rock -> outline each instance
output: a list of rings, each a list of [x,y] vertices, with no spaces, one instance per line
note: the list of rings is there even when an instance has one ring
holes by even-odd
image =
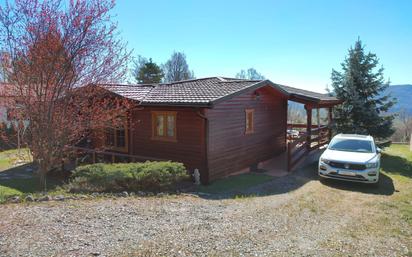
[[[19,203],[20,201],[20,197],[18,196],[14,196],[12,197],[7,200],[11,203]]]
[[[58,195],[54,197],[54,200],[59,201],[63,201],[67,198],[63,195]]]
[[[94,256],[98,256],[101,254],[98,252],[92,252],[91,255]]]
[[[124,197],[128,197],[129,195],[127,191],[124,191],[120,193],[120,196]]]
[[[38,198],[38,201],[42,202],[43,201],[49,201],[53,199],[48,195],[46,195],[40,198]]]
[[[135,193],[134,192],[130,192],[129,195],[130,196],[135,196]]]
[[[142,191],[138,191],[137,194],[139,196],[146,196],[146,193]]]
[[[32,195],[28,195],[25,197],[25,201],[28,202],[33,202],[35,200],[33,196]]]

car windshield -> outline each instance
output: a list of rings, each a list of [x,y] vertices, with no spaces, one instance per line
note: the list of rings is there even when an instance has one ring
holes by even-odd
[[[328,148],[331,150],[343,151],[356,152],[368,153],[372,153],[372,145],[371,141],[364,140],[348,139],[344,139],[338,138],[340,139],[335,138],[337,139],[332,140]]]

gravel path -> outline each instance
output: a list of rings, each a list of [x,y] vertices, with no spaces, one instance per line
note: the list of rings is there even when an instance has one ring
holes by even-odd
[[[280,178],[262,186],[270,195],[237,199],[215,200],[186,195],[142,198],[138,197],[24,204],[10,204],[0,206],[0,256],[194,256],[348,256],[402,256],[412,252],[412,228],[390,210],[380,211],[380,204],[376,201],[389,202],[392,196],[373,194],[344,190],[324,185],[318,181],[298,175]],[[280,190],[273,187],[285,184]]]

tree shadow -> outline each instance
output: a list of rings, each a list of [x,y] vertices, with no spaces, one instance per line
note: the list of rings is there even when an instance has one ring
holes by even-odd
[[[391,195],[395,192],[395,188],[392,179],[388,176],[380,172],[379,178],[379,182],[376,184],[369,184],[356,182],[336,180],[330,179],[322,179],[320,180],[323,185],[346,191],[354,191],[368,194],[383,195]]]
[[[195,190],[194,194],[198,194],[201,198],[213,200],[241,197],[253,197],[274,195],[287,193],[295,190],[303,186],[310,181],[319,180],[323,185],[341,190],[359,192],[367,194],[384,195],[392,195],[395,191],[393,180],[387,175],[383,173],[380,173],[380,181],[376,184],[370,184],[355,182],[326,179],[319,179],[317,168],[317,163],[312,163],[282,177],[274,177],[268,181],[258,184],[257,184],[245,189],[236,189],[230,188],[230,181],[226,184],[228,187],[226,191],[213,192],[213,190],[204,191],[200,190]],[[394,158],[398,166],[404,164],[402,160],[395,156],[389,156]],[[399,169],[393,168],[393,172],[399,173]],[[387,163],[388,166],[394,165],[394,163]],[[230,180],[231,176],[225,179]]]
[[[26,164],[11,168],[0,172],[0,186],[11,188],[19,191],[23,193],[30,193],[41,192],[42,190],[40,187],[39,178],[34,174],[35,166],[31,163]],[[62,182],[53,178],[48,175],[47,182],[46,181],[48,190],[53,189],[62,184]]]
[[[239,197],[251,197],[275,195],[291,192],[301,187],[308,182],[317,179],[316,167],[318,166],[314,163],[296,170],[295,172],[292,172],[285,176],[279,177],[274,177],[259,173],[248,173],[237,175],[227,177],[214,182],[210,185],[206,186],[201,186],[194,189],[193,193],[202,198],[211,200],[228,199]],[[233,182],[237,180],[241,177],[248,178],[253,176],[256,183],[250,182],[244,184],[248,187],[240,187]],[[218,190],[214,189],[218,188]]]
[[[386,172],[390,174],[402,175],[403,176],[410,178],[412,178],[412,162],[402,157],[398,156],[390,155],[383,153],[382,156],[381,168]]]

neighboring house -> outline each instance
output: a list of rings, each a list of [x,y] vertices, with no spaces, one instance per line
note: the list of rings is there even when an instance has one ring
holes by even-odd
[[[0,82],[0,124],[3,124],[10,125],[11,121],[9,116],[8,113],[9,110],[7,109],[9,108],[7,102],[11,97],[9,87],[11,87],[11,84]]]
[[[191,173],[195,168],[200,171],[202,183],[207,183],[248,167],[255,167],[258,163],[272,158],[284,152],[287,147],[286,133],[287,129],[287,116],[288,100],[294,101],[305,104],[305,108],[311,112],[311,108],[331,108],[335,105],[341,103],[336,98],[321,94],[276,84],[268,80],[258,81],[216,77],[211,77],[164,84],[152,85],[100,85],[104,88],[120,96],[137,101],[140,106],[130,111],[127,124],[133,124],[121,129],[107,129],[104,144],[109,145],[112,151],[134,156],[147,156],[147,159],[159,159],[176,161],[184,163]],[[91,144],[97,147],[103,143],[95,140]],[[307,124],[311,129],[311,114]]]

